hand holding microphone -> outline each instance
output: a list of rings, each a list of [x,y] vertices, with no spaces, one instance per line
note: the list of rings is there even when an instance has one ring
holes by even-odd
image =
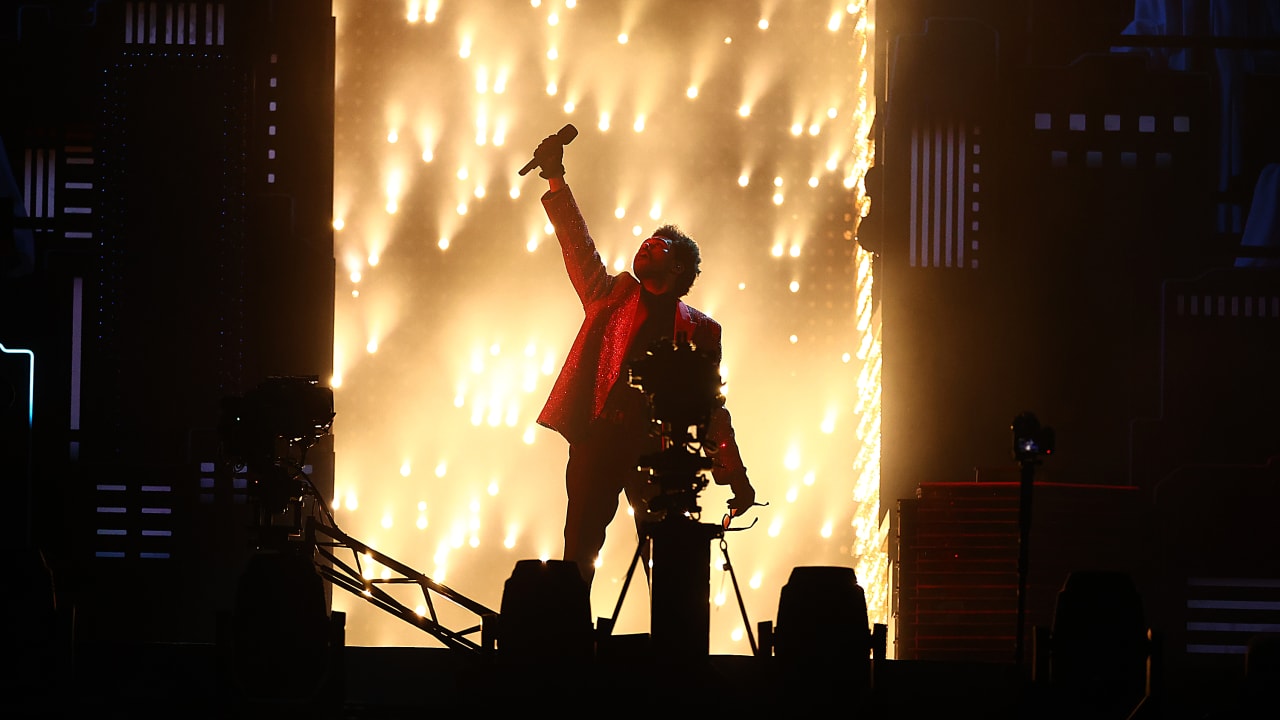
[[[563,177],[565,171],[563,164],[563,148],[577,137],[579,131],[571,124],[565,124],[556,134],[549,136],[542,141],[534,152],[533,157],[526,165],[519,170],[518,174],[522,177],[536,167],[541,167],[540,177],[546,179]]]

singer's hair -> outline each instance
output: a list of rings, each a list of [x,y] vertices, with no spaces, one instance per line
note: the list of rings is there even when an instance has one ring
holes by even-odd
[[[696,242],[674,225],[664,225],[653,233],[653,237],[661,237],[668,240],[676,260],[682,265],[683,269],[673,287],[676,298],[682,297],[687,294],[700,272],[700,251]]]

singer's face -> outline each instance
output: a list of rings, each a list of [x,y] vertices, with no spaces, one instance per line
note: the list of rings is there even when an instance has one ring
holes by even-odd
[[[633,272],[638,279],[655,278],[669,272],[672,264],[670,241],[661,237],[651,237],[642,242],[633,261]]]

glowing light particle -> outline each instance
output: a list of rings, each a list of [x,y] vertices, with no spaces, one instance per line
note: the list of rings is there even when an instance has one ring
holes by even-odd
[[[558,90],[557,84],[553,81],[547,84],[546,88],[546,92],[549,96],[553,96],[557,94]]]
[[[800,285],[798,281],[790,281],[789,288],[790,292],[795,293],[800,289]]]
[[[341,218],[335,218],[333,221],[333,228],[338,231],[341,231],[345,226],[345,221]]]
[[[620,33],[617,37],[617,42],[624,45],[628,43],[629,37],[627,33]]]
[[[399,471],[402,477],[408,477],[411,473],[411,467],[410,462],[406,460],[402,464]]]
[[[690,99],[694,99],[698,98],[699,90],[697,86],[689,86],[686,91],[686,96]]]
[[[749,104],[742,104],[738,109],[738,115],[744,118],[750,116],[751,112],[751,108]]]
[[[795,471],[800,467],[801,459],[799,448],[792,446],[787,451],[784,457],[783,463],[785,468],[790,471]]]

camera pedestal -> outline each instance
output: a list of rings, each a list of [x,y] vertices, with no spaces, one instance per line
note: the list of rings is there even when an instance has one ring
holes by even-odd
[[[709,653],[710,553],[710,542],[721,535],[721,527],[681,517],[646,526],[646,533],[652,540],[651,599],[651,635],[654,650],[660,657],[691,660],[708,657]]]
[[[642,534],[626,576],[612,618],[599,618],[597,629],[600,643],[607,642],[618,617],[637,566],[645,555],[644,550],[649,545],[652,568],[646,571],[650,584],[650,646],[655,657],[682,669],[705,663],[709,657],[710,566],[710,543],[718,539],[725,558],[725,568],[730,574],[754,655],[756,646],[733,566],[729,560],[724,528],[720,525],[701,523],[686,516],[676,516],[642,525]]]

